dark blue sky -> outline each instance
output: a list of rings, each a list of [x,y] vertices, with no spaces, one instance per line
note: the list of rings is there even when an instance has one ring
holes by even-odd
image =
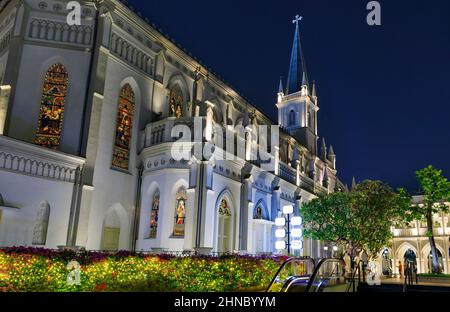
[[[140,1],[130,0],[132,5],[204,63],[221,76],[270,117],[276,121],[275,99],[280,75],[286,79],[294,30],[291,20],[297,13],[303,16],[300,31],[310,79],[316,80],[319,100],[319,134],[335,147],[340,177],[350,186],[352,175],[359,181],[365,179],[381,179],[394,187],[405,186],[412,192],[417,190],[414,171],[430,164],[443,170],[446,176],[450,176],[450,0],[418,1],[380,1],[382,8],[382,27],[369,27],[366,22],[368,0],[336,0],[217,1],[197,0],[193,1],[161,0]]]

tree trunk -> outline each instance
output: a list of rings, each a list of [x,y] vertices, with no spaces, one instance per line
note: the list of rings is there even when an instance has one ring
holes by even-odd
[[[440,271],[439,260],[436,246],[433,233],[433,224],[431,208],[429,208],[429,210],[427,214],[427,229],[429,233],[429,241],[431,250],[432,260],[432,267],[431,269],[432,273],[436,274],[441,273]]]

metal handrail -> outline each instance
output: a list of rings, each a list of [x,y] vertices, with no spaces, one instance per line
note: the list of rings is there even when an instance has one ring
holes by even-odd
[[[355,269],[351,273],[351,281],[348,287],[347,291],[349,293],[351,286],[354,293],[356,290],[356,274],[358,274],[358,285],[363,281],[365,280],[365,270],[363,269],[361,270],[361,264],[363,264],[362,260],[359,260],[356,264],[356,265]],[[362,275],[361,277],[361,272],[362,270]]]
[[[315,269],[308,282],[308,284],[306,287],[305,292],[309,292],[310,289],[319,271],[319,270],[324,263],[331,261],[343,261],[342,259],[334,258],[323,258],[325,259],[321,259],[315,268]]]
[[[270,288],[275,281],[278,276],[286,264],[294,260],[309,260],[312,262],[314,269],[316,266],[315,261],[313,258],[305,256],[306,257],[293,257],[289,258],[285,261],[283,263],[277,271],[273,278],[269,284],[266,290],[268,293]]]

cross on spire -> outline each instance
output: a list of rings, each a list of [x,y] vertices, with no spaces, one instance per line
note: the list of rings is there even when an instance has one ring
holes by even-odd
[[[306,68],[305,59],[302,51],[299,32],[299,22],[304,18],[297,14],[291,23],[296,24],[292,51],[291,54],[291,58],[288,76],[286,94],[291,94],[300,91],[302,86],[308,86],[309,89],[308,77]]]
[[[298,23],[304,18],[301,16],[300,16],[297,14],[292,22],[292,23],[296,24],[297,28],[298,27]]]

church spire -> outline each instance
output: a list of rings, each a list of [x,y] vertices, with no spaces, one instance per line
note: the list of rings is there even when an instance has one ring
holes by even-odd
[[[282,80],[282,77],[280,77],[279,87],[277,95],[277,99],[278,103],[281,103],[282,99],[284,95]]]
[[[315,80],[313,81],[312,90],[312,95],[311,93],[312,97],[317,97],[316,93],[316,89]]]
[[[283,93],[284,94],[282,81],[282,77],[280,77],[279,86],[278,92],[279,94]]]
[[[301,86],[309,86],[305,60],[302,49],[300,40],[299,29],[299,22],[303,19],[298,15],[296,15],[292,23],[296,24],[292,50],[291,55],[290,65],[288,75],[286,95],[300,91]]]
[[[321,154],[322,160],[326,161],[327,157],[327,149],[325,141],[325,138],[322,138]]]

